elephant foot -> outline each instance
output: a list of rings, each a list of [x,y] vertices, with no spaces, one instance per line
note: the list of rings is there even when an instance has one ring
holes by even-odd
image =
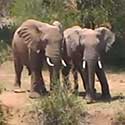
[[[41,97],[41,95],[37,92],[31,92],[29,96],[31,99],[36,99]]]
[[[31,92],[29,96],[31,99],[35,99],[40,98],[41,95],[39,93],[35,92]]]
[[[102,100],[105,101],[110,102],[111,100],[111,95],[109,94],[102,94],[101,97]]]
[[[29,97],[32,99],[36,99],[41,97],[42,96],[48,96],[49,94],[49,92],[48,91],[40,93],[33,91],[32,93],[31,91]]]
[[[85,98],[87,104],[91,104],[96,102],[95,98],[90,96],[91,95],[86,95]]]
[[[31,88],[31,92],[30,90],[31,94],[33,92],[35,92],[41,95],[44,95],[49,92],[47,91],[45,85],[40,82],[39,82],[37,83],[32,84]]]
[[[16,89],[17,89],[21,88],[20,84],[16,83],[14,85],[15,90]]]

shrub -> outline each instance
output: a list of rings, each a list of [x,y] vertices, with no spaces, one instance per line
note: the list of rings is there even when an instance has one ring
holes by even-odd
[[[17,27],[13,24],[8,24],[10,25],[5,25],[1,27],[3,28],[0,28],[0,64],[1,64],[5,61],[7,60],[10,55],[11,48],[10,50],[11,47],[10,47],[12,40],[13,35],[16,28]]]
[[[42,121],[44,125],[79,125],[82,120],[83,120],[84,123],[84,116],[81,121],[81,118],[84,113],[84,109],[83,106],[81,102],[77,96],[73,95],[66,90],[61,87],[55,87],[53,91],[50,94],[50,96],[43,98],[38,101],[35,106],[36,111],[42,114],[43,118],[39,118],[39,125],[43,124],[42,123]],[[82,125],[84,124],[83,122]]]
[[[0,64],[1,64],[7,60],[10,54],[10,48],[8,44],[6,44],[2,39],[0,42]]]
[[[0,105],[0,125],[5,125],[4,118],[4,114],[1,104]]]
[[[23,21],[27,19],[32,18],[47,22],[53,22],[54,20],[58,20],[66,26],[73,25],[77,23],[78,23],[79,19],[78,12],[76,9],[74,9],[67,7],[67,2],[68,4],[69,0],[34,0],[36,1],[32,0],[28,1],[24,0],[15,0],[12,5],[11,8],[11,15],[15,17],[17,25],[18,24],[19,24],[23,22]]]
[[[5,115],[4,110],[0,101],[0,125],[5,125]],[[0,87],[0,95],[2,92],[2,87]]]

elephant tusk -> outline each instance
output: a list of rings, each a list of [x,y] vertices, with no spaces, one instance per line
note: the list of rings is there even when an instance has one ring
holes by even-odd
[[[102,65],[100,60],[98,60],[98,65],[100,69],[102,69]]]
[[[83,69],[87,68],[86,67],[86,61],[84,59],[83,64]]]
[[[47,62],[49,66],[53,67],[54,66],[53,62],[52,64],[49,57],[47,57]]]
[[[36,53],[39,54],[40,52],[40,50],[37,50]]]
[[[65,68],[67,65],[64,60],[61,60],[62,63]]]

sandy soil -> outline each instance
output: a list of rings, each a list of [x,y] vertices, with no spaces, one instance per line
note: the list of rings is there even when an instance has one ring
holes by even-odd
[[[26,105],[30,104],[30,100],[28,97],[29,93],[27,90],[31,89],[30,88],[30,77],[29,77],[27,72],[25,68],[24,71],[22,75],[22,87],[25,91],[24,93],[15,93],[13,92],[14,74],[13,63],[10,61],[9,61],[5,63],[0,67],[0,88],[3,88],[3,91],[1,95],[0,96],[0,100],[2,104],[10,110],[11,117],[8,118],[8,125],[28,125],[28,123],[24,122],[23,123],[21,118],[20,120],[20,116],[23,114],[23,110]],[[109,83],[110,88],[112,97],[112,101],[110,103],[98,102],[94,104],[88,105],[86,105],[86,109],[87,109],[89,115],[87,116],[86,120],[88,124],[89,125],[113,125],[114,118],[116,113],[122,110],[122,108],[125,103],[125,101],[121,99],[125,98],[125,74],[124,72],[118,73],[120,72],[115,72],[107,71],[107,76]],[[47,89],[49,89],[49,78],[48,73],[49,72],[45,71],[43,73]],[[83,91],[84,90],[82,84],[81,78],[79,78],[79,85],[80,83],[79,91]],[[100,85],[97,79],[96,81],[96,87],[98,91],[99,93],[100,91]],[[71,82],[72,80],[72,75],[71,77]]]

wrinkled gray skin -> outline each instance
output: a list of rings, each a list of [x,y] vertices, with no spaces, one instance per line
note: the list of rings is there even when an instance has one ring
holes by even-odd
[[[77,29],[73,27],[64,31],[64,36],[65,40],[64,45],[64,51],[63,55],[66,55],[63,57],[66,62],[67,62],[67,67],[64,68],[63,73],[65,80],[67,77],[69,72],[68,71],[68,64],[72,63],[75,68],[79,71],[82,77],[84,85],[86,92],[86,99],[90,102],[94,101],[95,97],[94,83],[95,81],[95,72],[101,84],[102,92],[102,98],[106,99],[110,99],[111,98],[110,95],[109,88],[105,73],[104,72],[102,60],[103,59],[103,55],[108,51],[115,40],[115,35],[108,29],[104,27],[101,27],[94,30],[90,29],[82,29],[77,27]],[[78,84],[76,81],[75,83],[75,87],[77,90],[78,86]],[[67,75],[66,73],[67,70]],[[84,79],[83,77],[84,75]]]
[[[30,97],[34,98],[46,93],[46,90],[42,74],[41,69],[42,71],[42,65],[43,63],[46,59],[46,57],[49,57],[51,64],[55,65],[54,66],[50,65],[49,67],[50,75],[50,79],[51,83],[55,81],[53,80],[59,80],[60,61],[61,57],[60,56],[61,44],[63,37],[60,29],[56,24],[58,23],[55,23],[52,25],[31,19],[30,19],[26,21],[22,23],[22,24],[16,31],[14,35],[12,43],[12,48],[14,57],[15,75],[16,73],[15,82],[15,86],[16,88],[20,88],[21,86],[21,73],[23,69],[23,66],[26,66],[29,72],[29,76],[31,73],[31,92]]]
[[[78,88],[78,76],[77,71],[79,72],[83,81],[84,88],[86,88],[84,83],[85,83],[84,81],[81,62],[82,60],[83,54],[83,50],[81,46],[79,44],[79,38],[80,38],[78,33],[76,32],[81,32],[82,28],[78,26],[74,26],[71,28],[69,28],[64,31],[64,39],[62,49],[63,47],[62,52],[62,57],[64,60],[67,66],[66,67],[64,66],[62,70],[63,77],[64,83],[65,86],[69,88],[71,88],[69,78],[69,73],[72,68],[72,72],[74,80],[74,92],[76,92]]]

